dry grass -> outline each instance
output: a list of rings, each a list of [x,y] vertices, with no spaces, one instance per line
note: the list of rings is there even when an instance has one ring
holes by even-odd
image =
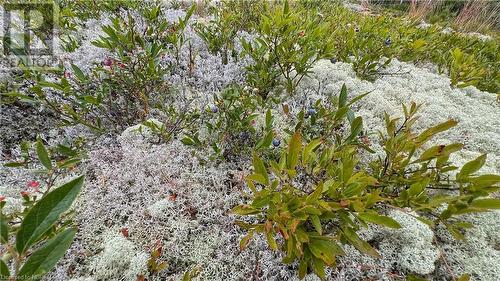
[[[478,0],[470,0],[465,3],[463,8],[453,22],[453,27],[461,31],[474,32],[483,32],[489,30],[493,28],[497,28],[500,20],[500,2],[496,1]]]
[[[410,0],[409,17],[413,20],[419,22],[423,20],[431,13],[436,10],[443,1],[444,0]]]
[[[196,8],[194,12],[197,15],[201,17],[205,17],[209,15],[210,11],[209,10],[209,0],[197,0],[195,1],[196,5]]]

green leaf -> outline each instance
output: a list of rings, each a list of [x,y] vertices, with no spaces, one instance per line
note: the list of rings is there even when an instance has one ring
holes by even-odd
[[[259,141],[256,145],[256,149],[264,148],[268,148],[271,144],[274,136],[274,132],[271,130],[269,130],[269,131],[264,138]]]
[[[489,174],[486,174],[476,177],[469,178],[469,180],[479,187],[490,187],[494,185],[499,182],[500,182],[500,175]]]
[[[324,261],[327,265],[331,266],[335,264],[335,257],[338,255],[343,255],[345,254],[341,247],[335,242],[330,240],[320,239],[312,239],[308,245],[313,255],[318,258]]]
[[[351,126],[351,133],[347,139],[346,138],[346,142],[348,142],[354,139],[361,133],[363,126],[362,122],[362,118],[358,116],[352,121]]]
[[[3,216],[3,215],[0,214],[0,243],[4,244],[8,243],[9,237],[8,238],[8,233],[9,227],[7,222]]]
[[[267,185],[267,181],[265,177],[260,174],[252,174],[246,177],[249,181],[250,180],[254,181],[263,185]]]
[[[285,15],[287,15],[288,14],[290,10],[289,9],[289,5],[288,0],[286,0],[284,4],[283,13]]]
[[[325,280],[326,276],[325,272],[325,268],[323,260],[320,259],[315,257],[312,257],[311,264],[314,272],[321,280]]]
[[[246,215],[253,214],[261,212],[249,205],[237,205],[239,206],[235,206],[230,212],[238,215]]]
[[[70,247],[76,233],[75,229],[70,228],[63,231],[48,241],[34,252],[28,258],[20,270],[17,276],[28,276],[37,277],[42,276],[49,272],[54,267],[61,257],[65,254],[66,250]]]
[[[350,106],[366,96],[372,92],[371,90],[370,92],[368,92],[364,94],[362,94],[352,99],[347,105],[348,106]]]
[[[487,154],[482,154],[484,155],[481,155],[475,159],[466,163],[457,175],[457,179],[462,179],[476,172],[485,164]]]
[[[457,125],[458,123],[457,121],[453,120],[449,120],[426,130],[417,137],[416,137],[415,141],[417,144],[419,146],[427,141],[433,136],[438,133],[441,132],[445,131]]]
[[[406,279],[408,281],[429,281],[425,278],[422,278],[414,275],[408,275]]]
[[[189,137],[185,136],[182,140],[181,138],[181,142],[185,145],[195,145],[195,143],[193,139]]]
[[[266,125],[266,129],[270,129],[272,125],[272,113],[270,109],[268,109],[266,113],[266,119],[265,117]]]
[[[81,176],[74,179],[49,193],[34,205],[27,213],[18,231],[16,238],[16,247],[18,252],[22,254],[57,222],[60,215],[69,209],[82,187],[85,178]]]
[[[8,278],[6,277],[10,277],[10,274],[8,266],[5,263],[1,258],[0,261],[0,274],[1,280],[8,280]]]
[[[470,279],[470,275],[466,273],[462,275],[455,281],[469,281]]]
[[[64,87],[60,84],[55,83],[46,81],[41,81],[37,84],[41,87],[46,87],[53,88],[57,90],[64,91]]]
[[[322,139],[320,138],[313,140],[308,144],[305,147],[302,153],[302,161],[304,166],[306,166],[308,162],[309,158],[311,152],[313,152],[315,148],[319,146],[322,142]]]
[[[294,212],[294,214],[300,214],[302,213],[316,215],[321,215],[322,213],[317,207],[309,205],[302,207]]]
[[[75,166],[81,162],[82,161],[78,158],[71,158],[57,164],[60,169]]]
[[[76,77],[81,81],[86,81],[87,79],[85,75],[80,68],[79,69],[76,65],[72,64],[71,65],[71,66]]]
[[[414,196],[418,195],[427,187],[430,182],[430,178],[424,178],[424,179],[418,182],[412,184],[408,190],[408,195],[410,196]]]
[[[313,225],[315,229],[318,233],[320,235],[322,235],[322,226],[319,217],[316,215],[311,215],[310,218]]]
[[[18,92],[11,92],[7,93],[3,93],[0,95],[8,97],[13,97],[18,99],[23,102],[32,102],[36,101],[36,99],[30,96],[23,94],[22,94]]]
[[[308,265],[307,261],[305,259],[301,259],[300,261],[298,271],[300,281],[301,280],[305,277],[307,273]]]
[[[340,92],[339,97],[339,108],[341,108],[345,106],[347,102],[347,88],[345,84],[343,84],[343,85]]]
[[[300,153],[302,146],[302,140],[301,135],[299,131],[297,131],[292,137],[290,143],[289,143],[287,159],[287,168],[290,169],[294,169],[298,162]]]
[[[264,183],[262,184],[266,185],[270,182],[269,181],[268,173],[263,161],[259,158],[257,154],[254,151],[253,156],[253,166],[256,174],[257,174],[263,177],[264,181]]]
[[[454,238],[458,240],[465,240],[465,237],[459,229],[452,225],[447,224],[446,227],[447,229]]]
[[[310,241],[308,245],[311,252],[314,256],[322,260],[327,264],[333,264],[335,261],[335,256],[330,247],[333,242],[324,240],[316,239]]]
[[[12,168],[17,167],[25,166],[27,164],[23,162],[10,162],[5,164],[4,163],[4,167]]]
[[[342,228],[342,231],[346,240],[347,240],[357,249],[361,252],[369,255],[375,258],[380,258],[380,254],[368,243],[360,238],[359,237],[353,229],[346,227],[347,228]]]
[[[390,228],[401,228],[401,225],[395,220],[389,217],[371,213],[360,213],[362,214],[358,214],[358,216],[361,220],[381,225],[386,226]]]
[[[40,138],[38,138],[36,144],[36,151],[39,159],[42,164],[49,170],[53,169],[52,168],[52,164],[49,156],[47,151]]]
[[[316,188],[314,192],[313,192],[309,195],[308,195],[306,199],[306,203],[314,203],[319,199],[320,199],[323,192],[324,186],[322,183],[319,183]]]
[[[500,209],[500,199],[497,199],[490,198],[486,199],[479,199],[473,200],[470,204],[470,206],[478,208],[487,209]]]
[[[267,233],[266,234],[266,238],[268,243],[271,248],[271,249],[276,250],[278,249],[278,246],[276,241],[274,237],[274,235],[271,231]]]
[[[445,146],[443,145],[438,145],[431,147],[423,152],[419,158],[415,161],[413,162],[416,163],[426,161],[437,157],[440,156]]]

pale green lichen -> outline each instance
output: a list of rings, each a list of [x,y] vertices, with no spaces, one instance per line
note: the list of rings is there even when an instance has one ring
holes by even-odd
[[[90,265],[92,272],[95,272],[94,277],[99,280],[119,280],[126,278],[125,280],[134,280],[139,275],[147,273],[147,263],[148,255],[136,249],[135,244],[121,235],[105,235],[104,240],[104,248],[102,252],[94,258]]]
[[[500,225],[497,220],[500,216],[500,211],[495,211],[480,214],[463,216],[463,220],[473,223],[474,227],[465,231],[466,241],[457,241],[443,228],[438,228],[437,235],[440,239],[441,246],[446,254],[447,264],[457,276],[466,273],[471,275],[471,280],[496,280],[500,274],[500,254],[498,246],[500,242]],[[448,270],[444,264],[437,274],[445,276],[448,274]]]
[[[23,204],[23,200],[17,198],[7,197],[5,200],[6,204],[5,205],[2,209],[2,213],[5,215],[7,215],[16,214],[22,212],[24,208]]]
[[[403,226],[399,229],[386,229],[385,234],[388,239],[384,239],[380,244],[380,251],[383,256],[398,257],[393,261],[406,271],[424,275],[431,273],[435,270],[435,262],[439,257],[439,250],[433,245],[434,233],[428,226],[417,219],[413,216],[400,211],[392,211],[388,214]]]
[[[90,277],[77,277],[79,278],[75,278],[68,280],[71,281],[96,281],[96,280]]]
[[[434,234],[432,230],[425,224],[415,218],[416,213],[409,213],[397,210],[392,210],[387,215],[399,222],[402,228],[396,229],[392,229],[375,225],[370,225],[369,229],[362,229],[359,233],[362,238],[372,243],[381,256],[381,259],[375,259],[362,254],[350,246],[345,246],[347,256],[342,258],[343,263],[351,268],[347,270],[346,275],[353,275],[360,274],[364,271],[367,277],[376,278],[379,280],[391,280],[391,275],[393,271],[424,275],[432,273],[435,269],[435,263],[439,257],[439,251],[433,244]]]

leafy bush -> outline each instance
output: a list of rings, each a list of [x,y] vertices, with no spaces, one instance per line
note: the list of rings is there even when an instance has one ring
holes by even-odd
[[[353,63],[353,67],[360,78],[372,80],[383,73],[384,63],[390,61],[381,58],[397,58],[404,61],[421,62],[430,62],[436,65],[440,73],[446,72],[453,76],[452,85],[458,85],[463,86],[472,85],[483,91],[498,93],[500,89],[498,67],[500,60],[498,56],[498,40],[485,40],[468,35],[454,32],[448,33],[444,32],[442,27],[436,26],[422,27],[410,19],[403,17],[397,17],[386,11],[375,16],[369,15],[364,15],[332,2],[332,5],[322,5],[321,12],[328,23],[331,36],[335,38],[334,59]],[[450,45],[460,49],[463,54],[461,60],[457,60],[450,49]],[[475,63],[465,63],[467,57],[472,57]],[[391,39],[389,44],[385,44],[387,39]],[[472,75],[468,75],[469,71]]]
[[[484,163],[485,155],[467,163],[460,170],[454,180],[447,173],[458,168],[448,161],[450,154],[461,149],[462,144],[454,144],[433,146],[420,153],[420,149],[436,134],[455,126],[456,122],[451,120],[428,129],[418,134],[412,131],[419,105],[413,103],[409,108],[404,106],[404,121],[398,125],[399,118],[391,118],[386,114],[386,133],[380,133],[387,157],[371,163],[368,170],[359,160],[359,147],[353,139],[357,137],[357,128],[352,129],[348,137],[329,145],[325,138],[318,138],[304,144],[299,130],[289,140],[287,149],[283,150],[279,161],[264,162],[257,154],[253,155],[253,173],[247,177],[247,184],[253,195],[250,203],[237,206],[232,211],[239,215],[249,215],[257,217],[257,223],[237,222],[249,233],[240,241],[240,249],[244,249],[254,234],[264,233],[270,248],[285,251],[284,263],[299,262],[299,275],[302,279],[311,270],[321,278],[325,278],[324,266],[336,266],[336,257],[344,254],[340,244],[350,244],[361,252],[374,257],[379,257],[378,252],[367,242],[361,239],[355,231],[372,223],[392,228],[400,228],[398,222],[384,215],[384,210],[391,208],[402,210],[410,208],[422,215],[419,219],[433,227],[442,222],[456,238],[463,238],[461,231],[470,225],[459,220],[456,216],[464,213],[481,212],[500,207],[500,200],[483,197],[499,189],[496,185],[500,180],[498,175],[474,175]],[[446,191],[440,194],[439,189]]]
[[[244,51],[242,55],[249,55],[254,62],[247,67],[247,83],[258,90],[259,95],[266,98],[270,90],[274,88],[281,75],[285,80],[284,86],[288,93],[293,93],[298,84],[309,72],[315,62],[323,58],[330,57],[332,52],[331,38],[327,34],[327,27],[320,18],[310,16],[304,11],[296,11],[290,8],[287,1],[282,8],[276,8],[262,16],[261,24],[256,28],[259,33],[258,37],[251,42],[242,39]]]
[[[181,50],[188,40],[187,39],[184,32],[193,13],[196,7],[194,4],[187,12],[184,18],[179,18],[179,21],[173,24],[170,28],[171,32],[169,32],[166,38],[165,38],[173,50],[175,58],[178,64],[180,61],[180,56]],[[157,14],[161,11],[159,5],[157,8]],[[151,31],[156,33],[160,31],[153,29],[152,27]],[[156,14],[155,19],[159,17]],[[164,22],[161,26],[165,26]]]
[[[234,15],[228,13],[224,13],[216,11],[215,14],[215,18],[208,23],[207,24],[199,23],[195,26],[195,30],[202,40],[205,42],[210,53],[215,54],[220,54],[222,57],[222,63],[227,65],[229,56],[238,59],[238,54],[234,48],[234,41],[238,30],[235,27]]]
[[[461,87],[465,87],[471,85],[477,85],[477,84],[485,74],[485,70],[478,66],[474,55],[468,55],[463,53],[459,48],[455,48],[452,52],[452,59],[450,68],[450,72],[451,84],[455,86]]]
[[[386,23],[384,18],[365,18],[357,23],[349,24],[345,26],[340,26],[335,30],[336,46],[335,44],[336,55],[336,59],[352,63],[355,72],[361,79],[373,80],[383,73],[383,69],[390,63],[393,56],[393,51],[391,47],[392,41],[389,31],[385,27]]]
[[[206,107],[204,115],[199,119],[202,121],[199,125],[186,130],[186,135],[182,140],[183,144],[201,147],[211,147],[213,151],[212,159],[220,158],[227,159],[242,152],[245,148],[252,147],[257,140],[258,136],[255,124],[255,119],[260,115],[256,113],[259,105],[259,100],[248,91],[235,86],[224,89],[219,95],[214,95],[214,103]],[[206,131],[206,136],[200,138],[199,131]]]
[[[186,41],[184,31],[193,9],[182,19],[170,26],[162,15],[160,6],[156,6],[143,12],[144,19],[148,24],[145,30],[140,30],[133,16],[129,12],[126,17],[118,16],[112,19],[112,24],[102,28],[106,35],[91,43],[98,47],[108,49],[112,55],[99,64],[92,68],[88,74],[84,73],[78,66],[72,64],[72,69],[65,71],[59,82],[46,81],[42,79],[31,89],[36,95],[38,101],[54,111],[60,116],[65,125],[71,125],[82,124],[98,132],[109,130],[116,132],[139,121],[145,121],[152,108],[162,109],[170,89],[169,83],[165,80],[165,76],[169,74],[170,68],[161,63],[161,59],[173,50],[174,57],[179,60],[180,50]],[[49,89],[50,94],[46,94],[45,88]]]
[[[347,88],[345,84],[342,87],[338,97],[331,95],[323,102],[319,100],[303,108],[299,113],[296,119],[296,124],[294,128],[286,131],[292,136],[296,130],[300,130],[305,141],[311,141],[315,139],[322,138],[327,142],[332,143],[341,143],[343,134],[345,133],[347,126],[351,126],[352,133],[349,137],[349,141],[357,141],[357,137],[363,133],[362,128],[362,121],[361,117],[356,117],[351,107],[358,101],[370,93],[360,95],[348,102],[347,97]],[[361,142],[359,145],[363,145]]]
[[[223,14],[232,14],[233,20],[234,28],[238,30],[244,30],[249,32],[254,31],[261,20],[262,15],[268,11],[270,7],[276,6],[280,4],[278,1],[247,0],[223,0],[220,8]]]
[[[37,280],[50,271],[71,245],[77,230],[72,225],[71,217],[63,215],[71,206],[83,186],[84,177],[80,176],[54,189],[54,182],[59,176],[63,175],[65,170],[71,169],[80,161],[77,151],[63,144],[59,145],[54,151],[60,152],[57,156],[55,152],[52,156],[39,138],[34,145],[37,159],[44,169],[39,172],[46,177],[45,183],[31,180],[28,184],[29,191],[20,192],[24,200],[24,208],[22,212],[5,214],[1,211],[6,204],[5,197],[0,196],[0,241],[6,252],[0,262],[0,275],[6,279],[19,277]],[[5,164],[9,167],[26,166],[36,161],[30,153],[30,145],[25,142],[22,146],[23,154],[23,161]],[[14,270],[10,273],[9,263]],[[15,240],[10,238],[15,236]]]

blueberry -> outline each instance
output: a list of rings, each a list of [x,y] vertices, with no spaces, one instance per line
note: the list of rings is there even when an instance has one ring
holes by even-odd
[[[218,111],[218,107],[214,105],[212,105],[211,104],[210,109],[213,113],[217,113]]]
[[[312,115],[316,114],[316,110],[314,108],[310,108],[307,110],[307,114],[310,115]]]
[[[387,38],[384,42],[385,45],[387,46],[391,45],[392,42],[390,38]]]
[[[331,60],[330,60],[332,64],[335,64],[337,62],[337,58],[331,58]]]
[[[278,147],[280,145],[281,141],[278,139],[273,139],[272,143],[274,147]]]

